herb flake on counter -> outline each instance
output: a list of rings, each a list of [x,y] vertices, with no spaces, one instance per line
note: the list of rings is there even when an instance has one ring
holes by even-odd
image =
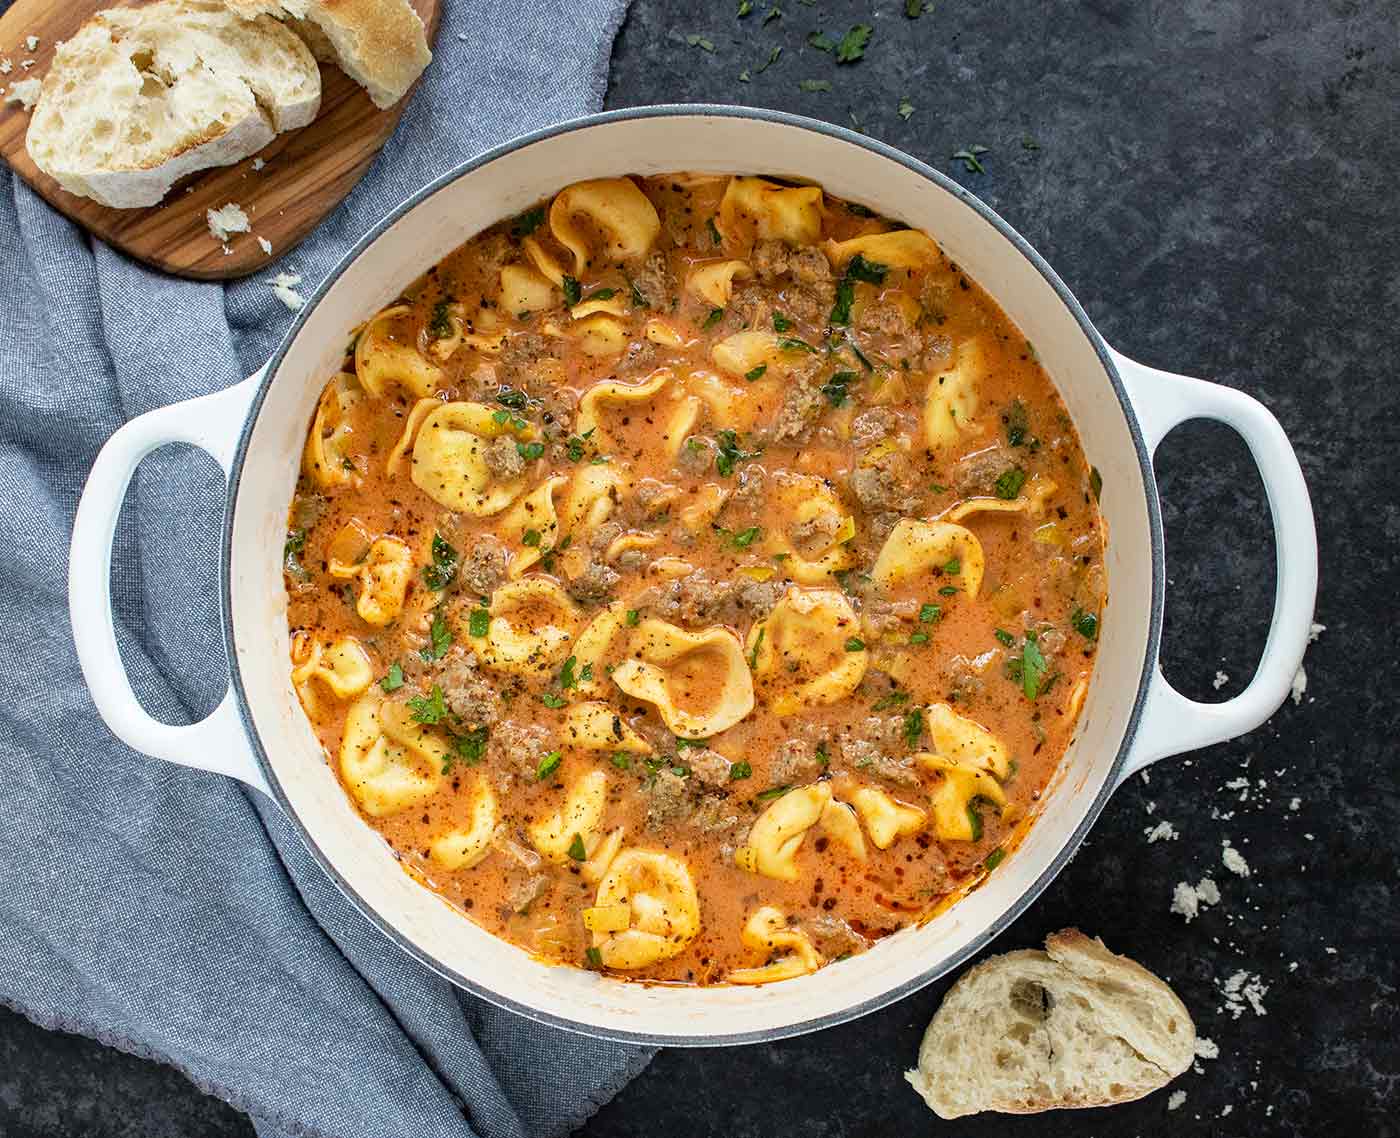
[[[776,3],[770,3],[769,8],[764,17],[762,23],[765,27],[769,23],[782,17],[783,13],[780,4]]]
[[[765,62],[755,69],[755,74],[760,74],[765,71],[775,63],[781,55],[782,51],[782,46],[776,46],[771,49]]]
[[[976,144],[957,150],[951,156],[953,160],[961,160],[964,164],[965,172],[986,174],[986,169],[979,159],[979,156],[988,152],[988,147],[981,145]]]
[[[687,45],[697,47],[709,53],[713,53],[715,49],[714,43],[702,35],[696,34],[690,34],[685,37]]]
[[[737,12],[737,18],[741,19],[751,14],[754,9],[753,0],[739,0]]]
[[[808,44],[819,51],[830,53],[835,50],[836,43],[827,36],[822,31],[817,31],[810,34],[807,38]]]
[[[799,81],[798,85],[801,90],[808,93],[825,92],[830,92],[833,88],[831,82],[826,80],[810,79],[804,79]]]
[[[907,97],[900,99],[897,108],[897,113],[901,119],[907,122],[911,117],[916,109],[913,103]]]
[[[904,0],[904,4],[903,8],[905,16],[910,19],[917,19],[926,11],[930,11],[932,8],[931,0]]]
[[[390,693],[404,686],[404,678],[402,666],[399,662],[394,662],[390,666],[386,675],[379,683],[384,692]]]
[[[838,64],[854,63],[862,59],[874,30],[870,25],[858,24],[850,29],[836,46],[835,59]]]
[[[560,751],[554,750],[545,754],[538,763],[536,772],[538,781],[544,781],[558,769],[562,761],[562,755]]]

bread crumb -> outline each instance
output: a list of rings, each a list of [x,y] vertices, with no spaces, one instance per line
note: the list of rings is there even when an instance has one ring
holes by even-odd
[[[1224,839],[1222,843],[1222,863],[1227,869],[1241,877],[1249,877],[1251,873],[1250,867],[1242,855],[1230,844],[1229,839]]]
[[[1307,690],[1308,681],[1304,667],[1300,664],[1292,680],[1291,697],[1295,705],[1301,705],[1303,697]]]
[[[1338,951],[1335,947],[1329,946],[1325,946],[1325,952],[1330,955],[1336,955]]]
[[[27,50],[31,52],[36,51],[41,41],[38,37],[31,35],[26,37],[24,42]]]
[[[269,240],[261,236],[256,236],[257,243],[265,255],[271,256],[273,248]]]
[[[266,165],[265,160],[260,157],[255,157],[251,164],[251,169],[254,171],[261,171]]]
[[[1308,642],[1310,644],[1316,642],[1320,636],[1322,632],[1326,631],[1327,626],[1313,621],[1310,626]]]
[[[305,303],[304,297],[293,287],[301,283],[302,277],[297,274],[279,273],[270,283],[275,293],[288,309],[293,312],[299,312]]]
[[[31,58],[26,60],[22,60],[20,65],[22,70],[27,71],[35,66],[35,61]]]
[[[1167,1102],[1167,1107],[1168,1111],[1174,1111],[1180,1108],[1185,1102],[1187,1098],[1187,1093],[1183,1090],[1175,1090],[1170,1095]]]
[[[217,241],[226,243],[231,234],[250,232],[249,217],[238,204],[231,202],[216,210],[211,208],[206,211],[206,219],[210,234]]]
[[[1291,798],[1288,805],[1288,809],[1291,811],[1295,811],[1299,810],[1301,803],[1301,798],[1296,796]]]
[[[1152,844],[1162,840],[1174,840],[1178,838],[1179,834],[1170,822],[1164,819],[1154,826],[1144,830],[1148,843]]]
[[[31,110],[38,101],[41,91],[41,81],[35,78],[31,78],[18,81],[13,84],[4,98],[5,104],[18,104],[26,111]]]
[[[1170,911],[1182,916],[1188,923],[1196,917],[1205,906],[1216,904],[1220,899],[1220,893],[1214,881],[1207,877],[1194,886],[1187,882],[1180,882],[1175,886]]]
[[[1224,687],[1229,681],[1229,677],[1227,673],[1217,670],[1213,682],[1213,688],[1218,691]]]
[[[13,64],[9,58],[0,58],[0,74],[9,74],[13,69]]]
[[[1218,1045],[1208,1037],[1198,1036],[1195,1045],[1195,1053],[1198,1058],[1214,1060],[1218,1058],[1220,1053]]]
[[[1226,1008],[1234,1019],[1239,1019],[1248,1005],[1258,1017],[1267,1014],[1262,1001],[1270,988],[1263,984],[1260,977],[1245,970],[1238,970],[1224,981],[1222,988]]]
[[[1226,1104],[1221,1111],[1219,1117],[1223,1118],[1229,1116],[1233,1109],[1233,1104]]]

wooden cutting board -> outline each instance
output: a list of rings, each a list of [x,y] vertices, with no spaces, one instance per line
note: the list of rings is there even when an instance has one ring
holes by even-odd
[[[197,279],[228,279],[258,271],[291,250],[356,184],[395,127],[413,92],[387,110],[378,110],[363,90],[333,65],[322,65],[322,100],[317,120],[303,129],[279,135],[258,154],[236,164],[200,172],[175,185],[158,206],[118,211],[69,193],[35,167],[23,145],[30,114],[17,105],[0,106],[0,156],[50,204],[102,240],[141,261],[172,274]],[[16,0],[0,20],[0,60],[9,58],[13,70],[0,76],[7,93],[13,81],[46,75],[56,42],[69,38],[88,17],[105,8],[141,5],[84,0]],[[237,202],[249,216],[252,233],[232,235],[227,255],[208,230],[206,209]],[[425,24],[430,45],[434,42],[439,16],[439,0],[410,0]],[[272,255],[262,252],[257,236],[272,243]],[[28,50],[25,40],[38,36],[37,49]],[[262,169],[253,170],[254,158],[262,159]]]

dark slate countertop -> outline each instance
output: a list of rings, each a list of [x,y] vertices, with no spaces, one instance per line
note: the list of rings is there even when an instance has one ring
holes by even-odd
[[[1400,590],[1400,518],[1391,466],[1400,447],[1400,193],[1400,50],[1396,6],[1343,0],[1113,0],[988,3],[936,0],[915,20],[894,0],[786,0],[737,19],[736,4],[637,0],[615,49],[609,108],[657,102],[730,102],[780,108],[862,129],[950,173],[1014,224],[1060,273],[1112,345],[1144,362],[1244,389],[1270,406],[1293,440],[1310,482],[1323,555],[1317,620],[1327,628],[1307,654],[1308,691],[1245,739],[1160,763],[1116,793],[1080,855],[995,947],[1036,946],[1047,932],[1073,923],[1170,979],[1220,1054],[1177,1081],[1186,1103],[1169,1113],[1166,1091],[1115,1109],[939,1122],[900,1078],[950,979],[860,1021],[808,1037],[744,1049],[666,1053],[584,1130],[588,1138],[909,1134],[1121,1138],[1150,1134],[1304,1136],[1330,1128],[1370,1136],[1400,1134],[1400,1041],[1396,843],[1400,814],[1394,756],[1400,728],[1394,606]],[[1263,491],[1240,440],[1217,424],[1192,424],[1172,434],[1157,455],[1169,554],[1163,667],[1184,694],[1209,701],[1241,692],[1263,647],[1275,570]],[[165,1069],[0,1013],[0,1134],[18,1137],[251,1135],[247,1121]],[[1219,882],[1223,899],[1189,924],[1169,911],[1174,884],[1208,875]],[[805,41],[818,29],[836,40],[857,22],[875,29],[863,59],[843,66]],[[1266,987],[1259,1013],[1226,1009],[1220,985],[1242,969]],[[1247,879],[1221,866],[1224,839],[1247,858]],[[1145,831],[1167,819],[1180,837],[1149,843]],[[984,145],[979,174],[950,155]],[[801,90],[802,79],[830,81],[832,90]]]

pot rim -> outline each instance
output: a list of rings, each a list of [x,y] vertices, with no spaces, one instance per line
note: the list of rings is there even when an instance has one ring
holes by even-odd
[[[679,1047],[718,1047],[786,1039],[843,1024],[888,1006],[936,981],[979,953],[1028,909],[1077,851],[1114,790],[1138,730],[1159,652],[1164,600],[1164,537],[1152,461],[1137,417],[1107,345],[1063,280],[1021,234],[983,201],[943,173],[895,147],[840,126],[778,110],[722,104],[655,104],[580,116],[515,137],[469,159],[424,185],[374,224],[341,258],[298,312],[264,370],[240,433],[227,482],[220,561],[220,612],[232,690],[251,749],[273,795],[314,859],[342,893],[399,949],[461,989],[529,1020],[577,1034],[632,1044]],[[822,134],[859,147],[901,165],[964,202],[992,226],[1045,279],[1092,345],[1124,415],[1143,476],[1152,560],[1147,648],[1132,708],[1108,776],[1049,866],[983,931],[957,951],[937,961],[914,978],[840,1011],[770,1028],[720,1035],[663,1035],[587,1024],[540,1010],[501,995],[421,949],[357,893],[335,868],[288,800],[252,720],[236,648],[232,618],[232,533],[236,501],[254,425],[284,357],[329,288],[398,220],[447,185],[501,157],[547,139],[614,122],[639,119],[720,117],[759,121]]]

